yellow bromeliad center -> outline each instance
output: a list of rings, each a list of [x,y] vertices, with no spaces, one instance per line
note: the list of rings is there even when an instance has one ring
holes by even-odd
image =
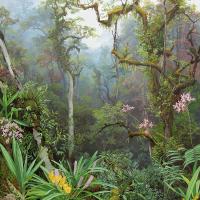
[[[195,200],[199,200],[200,196],[199,198],[199,194],[198,194],[192,199]]]
[[[71,193],[72,189],[70,185],[66,182],[66,177],[61,175],[58,171],[51,171],[48,175],[49,178],[52,183],[58,186],[62,189],[68,194]]]
[[[199,194],[196,194],[195,197],[194,196],[192,200],[199,200]],[[184,198],[181,200],[186,200]]]

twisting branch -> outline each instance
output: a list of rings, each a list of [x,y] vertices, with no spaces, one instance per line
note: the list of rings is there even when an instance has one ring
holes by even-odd
[[[117,6],[115,7],[111,10],[107,12],[107,19],[101,19],[100,13],[99,10],[99,4],[96,2],[92,4],[84,4],[80,3],[80,0],[77,0],[77,5],[81,8],[85,10],[90,9],[94,9],[97,17],[98,22],[108,27],[110,27],[112,24],[114,17],[118,16],[125,15],[135,10],[136,12],[142,19],[145,30],[146,29],[148,22],[147,18],[147,14],[139,4],[139,2],[138,1],[134,2],[133,0],[133,3],[128,5],[124,4],[120,5],[122,6]]]
[[[68,35],[64,37],[61,39],[61,43],[62,42],[68,39],[74,39],[81,40],[86,36],[78,36],[72,35]]]

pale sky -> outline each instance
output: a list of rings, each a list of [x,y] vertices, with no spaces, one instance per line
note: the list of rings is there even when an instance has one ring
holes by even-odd
[[[88,26],[92,27],[96,29],[96,33],[98,34],[98,37],[86,39],[84,41],[88,46],[89,48],[96,49],[100,47],[111,43],[112,39],[112,36],[111,31],[107,30],[98,23],[96,17],[95,13],[91,8],[90,10],[82,11],[81,11],[80,15],[84,20],[84,24]],[[189,2],[196,5],[198,10],[200,10],[200,0],[188,0],[188,2]],[[155,0],[151,0],[155,2],[157,1]]]

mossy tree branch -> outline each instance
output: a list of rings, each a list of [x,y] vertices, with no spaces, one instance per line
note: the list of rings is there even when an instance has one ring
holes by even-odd
[[[77,5],[81,8],[85,10],[90,9],[94,9],[97,17],[98,22],[108,27],[110,27],[112,26],[114,17],[124,16],[125,15],[133,11],[135,11],[142,19],[143,24],[145,28],[145,30],[148,24],[147,15],[146,11],[141,7],[138,1],[136,1],[131,4],[126,5],[116,6],[111,10],[107,12],[107,19],[101,19],[100,13],[99,10],[99,5],[97,2],[90,4],[84,4],[80,3],[80,0],[77,0]]]
[[[128,134],[129,138],[138,137],[145,137],[147,139],[154,145],[156,144],[155,140],[153,138],[150,133],[148,134],[144,131],[140,132],[142,131],[138,131],[132,132],[134,131],[128,131]]]
[[[160,73],[162,72],[161,67],[160,69],[159,65],[149,62],[143,62],[139,61],[136,59],[124,58],[120,53],[113,49],[112,52],[112,54],[118,58],[119,62],[119,63],[124,64],[132,65],[137,66],[142,66],[151,67],[155,69]]]

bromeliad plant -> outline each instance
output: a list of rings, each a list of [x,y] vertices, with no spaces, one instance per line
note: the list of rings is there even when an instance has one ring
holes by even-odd
[[[28,167],[27,155],[25,159],[23,159],[21,150],[20,149],[19,145],[15,139],[13,139],[12,146],[12,157],[10,154],[2,144],[0,144],[0,149],[2,153],[8,167],[13,176],[15,177],[18,184],[20,196],[21,196],[21,199],[25,199],[28,188],[29,181],[33,178],[34,174],[38,169],[42,163],[42,161],[41,161],[37,163],[35,159]]]
[[[59,200],[77,200],[98,199],[106,199],[101,196],[108,194],[109,192],[108,188],[112,187],[112,186],[101,181],[96,178],[97,174],[105,171],[105,169],[100,167],[96,166],[98,161],[96,152],[90,159],[84,159],[82,156],[79,161],[74,161],[73,169],[68,162],[66,167],[63,165],[65,164],[57,163],[56,164],[59,168],[49,172],[44,168],[42,168],[46,176],[46,180],[38,176],[34,176],[34,179],[32,183],[32,187],[28,194],[28,199],[37,199],[52,200],[50,199]]]

